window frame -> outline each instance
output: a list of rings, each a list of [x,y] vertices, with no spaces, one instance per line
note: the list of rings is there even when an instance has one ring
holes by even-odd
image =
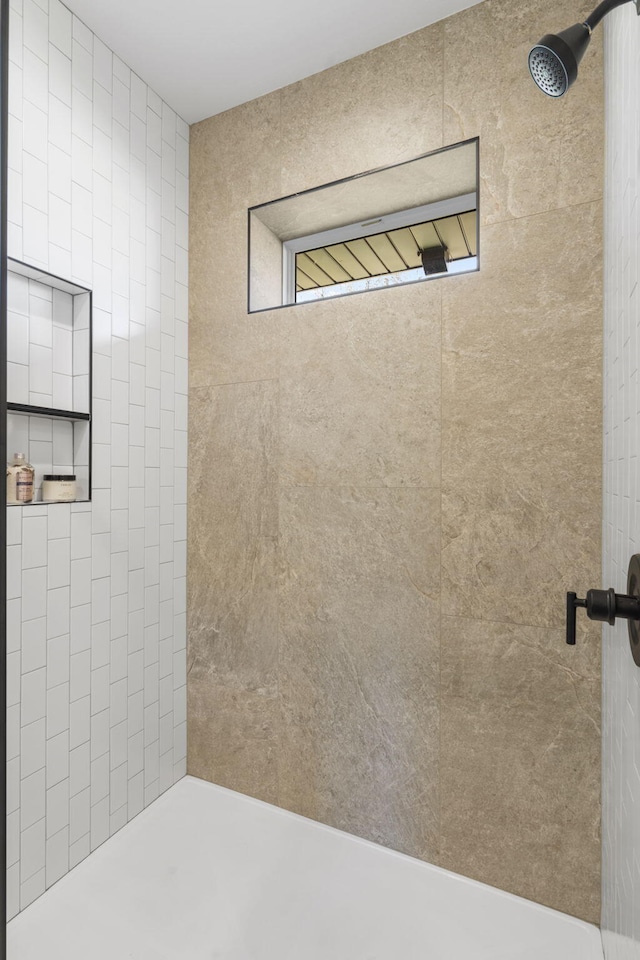
[[[310,250],[363,238],[417,224],[445,218],[477,209],[477,190],[470,193],[397,212],[362,222],[357,222],[317,233],[282,242],[282,306],[292,306],[304,301],[298,301],[296,293],[296,254]],[[391,271],[380,276],[392,276]]]

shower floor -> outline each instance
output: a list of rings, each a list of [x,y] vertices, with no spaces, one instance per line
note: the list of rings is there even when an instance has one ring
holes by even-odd
[[[8,960],[196,960],[542,960],[603,960],[598,929],[582,922],[191,777],[184,778],[8,925]]]

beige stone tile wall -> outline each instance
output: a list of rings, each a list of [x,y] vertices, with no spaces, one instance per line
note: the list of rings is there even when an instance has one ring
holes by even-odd
[[[526,58],[531,42],[578,19],[569,0],[488,0],[441,23],[191,128],[189,655],[189,772],[596,922],[599,910],[599,632],[582,625],[577,648],[563,645],[564,591],[600,584],[601,463],[602,61],[597,35],[581,67],[580,81],[560,103],[545,98],[527,77]],[[247,207],[477,135],[481,138],[481,271],[476,274],[258,314],[246,313]]]

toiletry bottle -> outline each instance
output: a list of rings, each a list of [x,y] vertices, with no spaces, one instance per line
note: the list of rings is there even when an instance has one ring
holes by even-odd
[[[27,462],[24,453],[16,453],[13,460],[7,467],[7,504],[21,504],[30,503],[34,496],[34,483],[35,469]]]

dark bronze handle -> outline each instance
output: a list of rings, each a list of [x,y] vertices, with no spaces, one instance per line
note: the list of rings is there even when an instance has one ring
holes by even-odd
[[[592,620],[615,624],[616,619],[626,619],[628,623],[628,633],[632,655],[636,665],[640,667],[640,554],[635,554],[631,558],[628,570],[627,595],[617,594],[613,588],[606,590],[589,590],[584,599],[578,597],[576,593],[568,592],[566,600],[566,643],[573,646],[576,642],[576,611],[578,607],[586,608],[587,616]]]
[[[614,588],[606,590],[589,590],[585,599],[579,598],[575,593],[567,592],[566,643],[574,646],[576,642],[576,608],[586,608],[589,619],[614,625],[617,619],[640,621],[640,599],[628,595],[616,594]]]

